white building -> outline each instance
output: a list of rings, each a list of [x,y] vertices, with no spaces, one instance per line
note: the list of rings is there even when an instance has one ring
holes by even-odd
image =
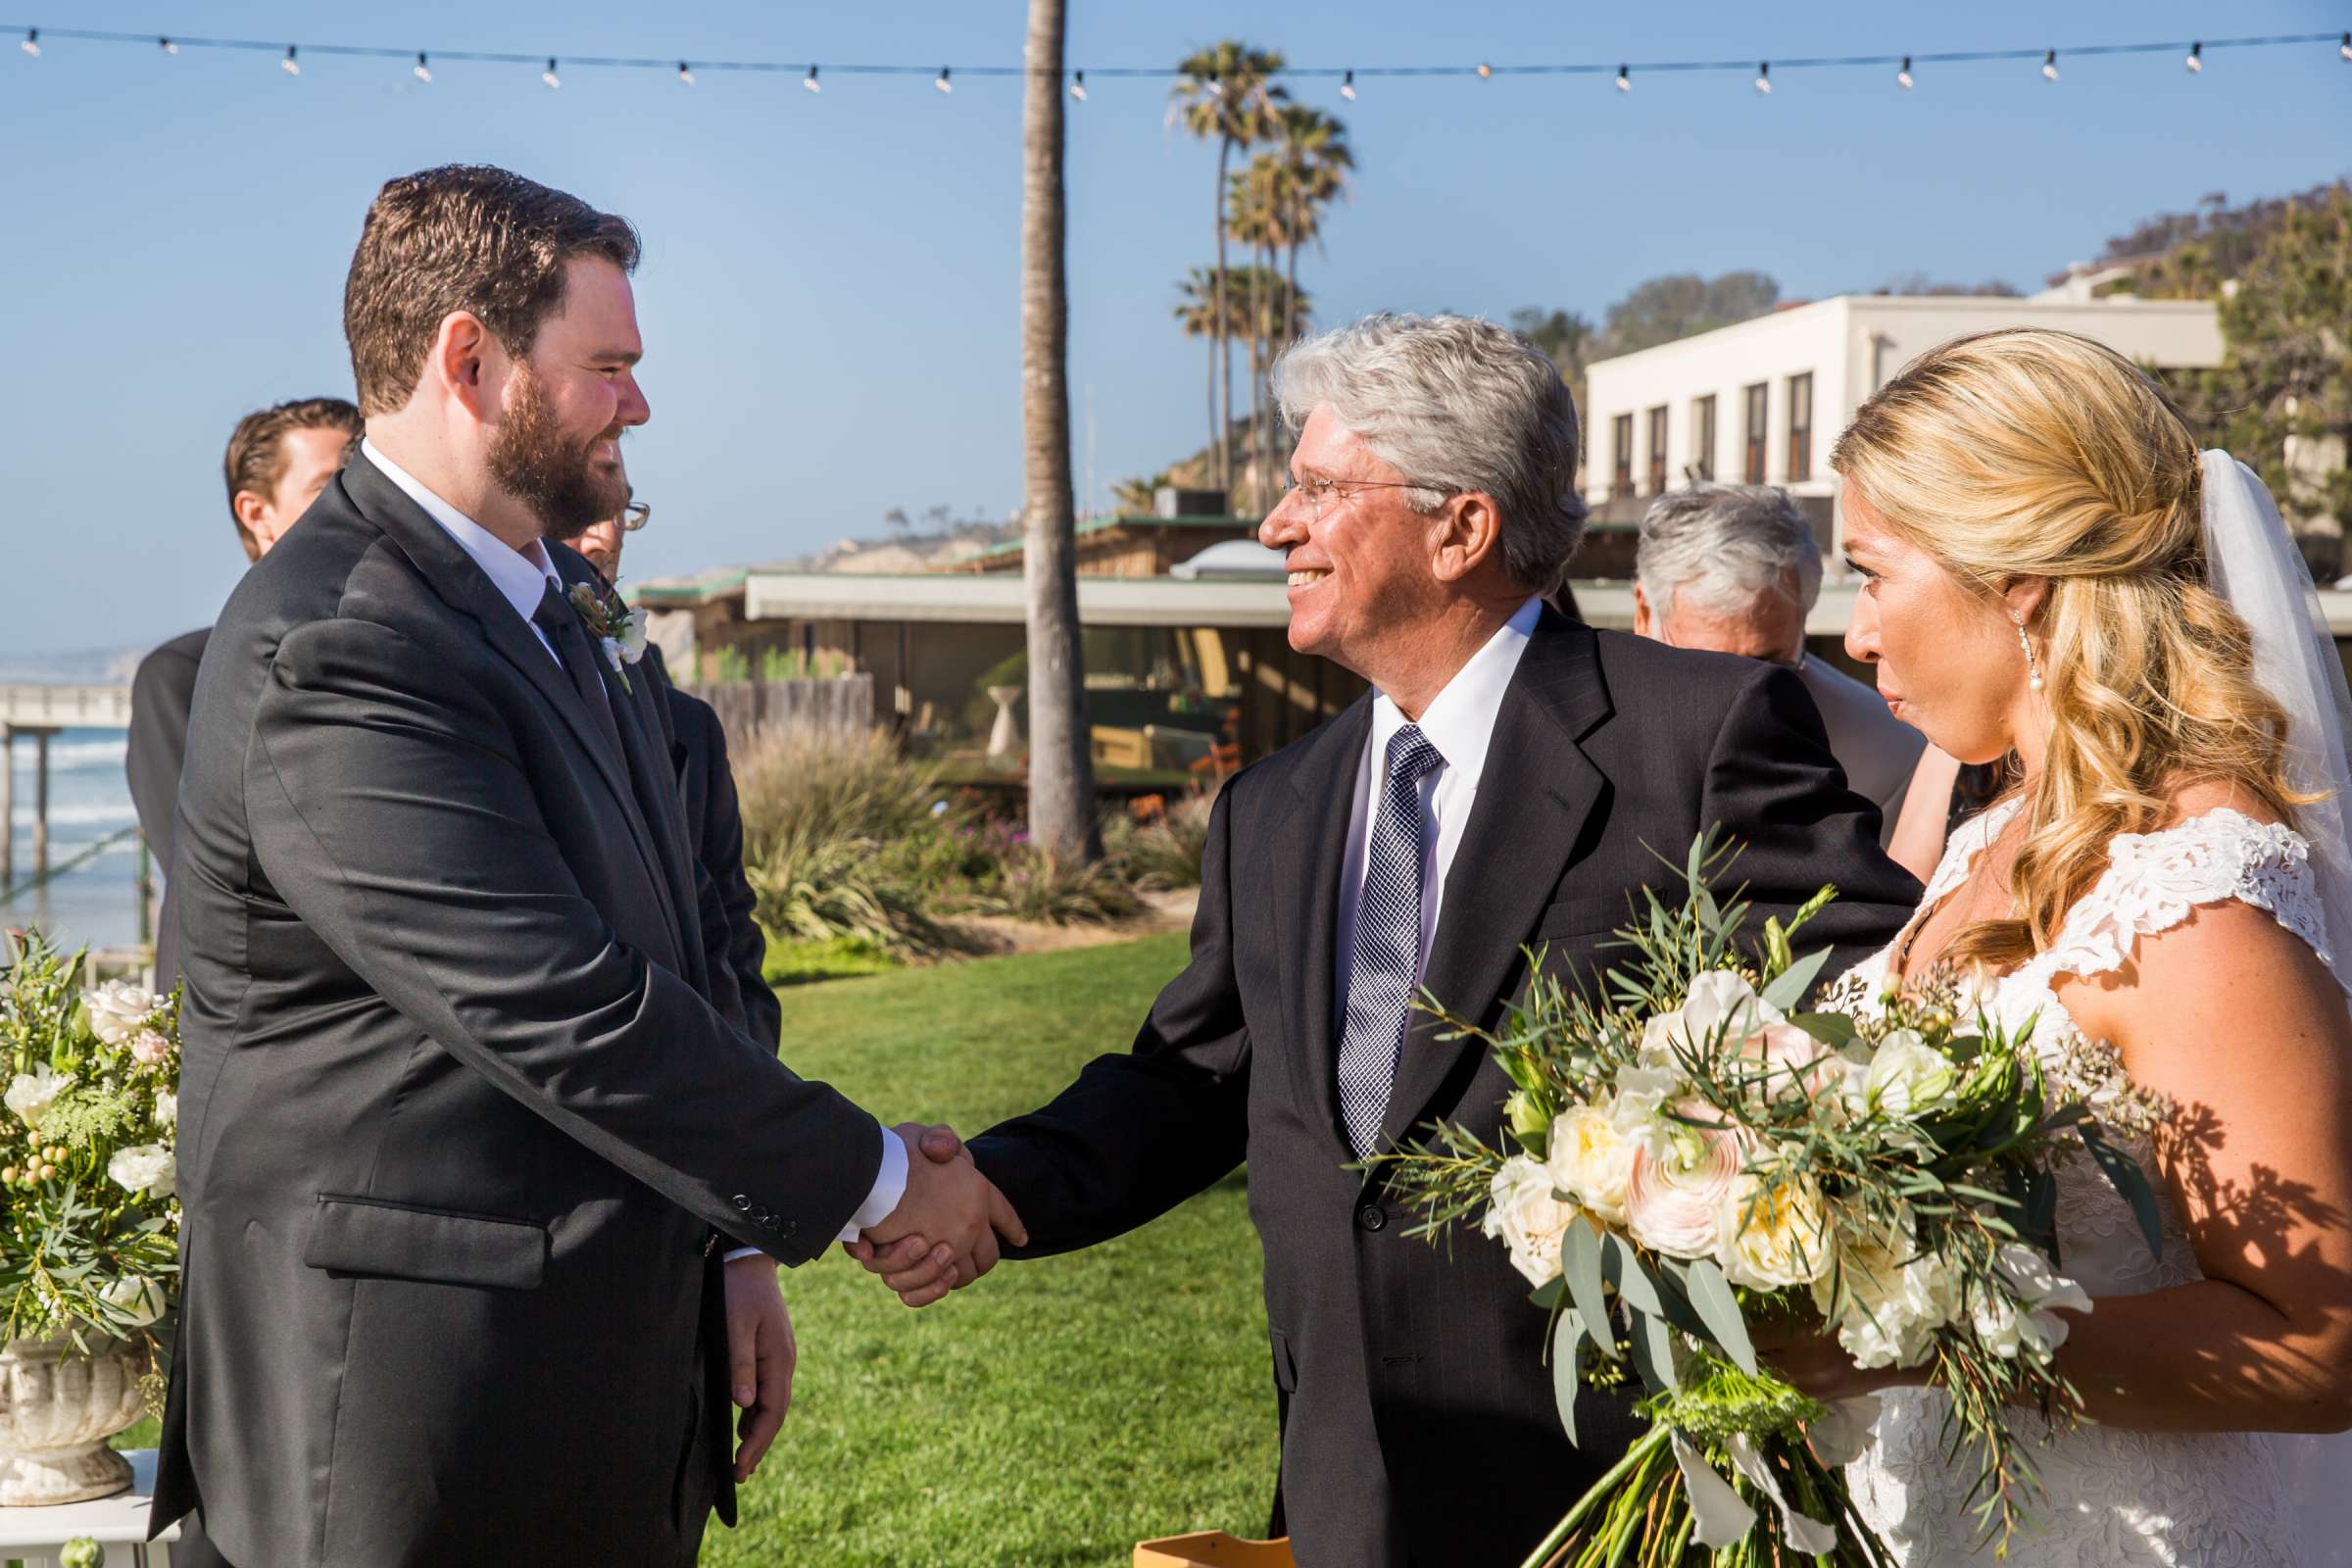
[[[2225,346],[2212,302],[2071,298],[2056,290],[2035,298],[1845,295],[1781,310],[1772,315],[1592,365],[1588,370],[1585,493],[1599,522],[1631,523],[1652,495],[1699,479],[1765,483],[1787,487],[1815,520],[1827,556],[1836,560],[1835,476],[1827,466],[1828,452],[1860,402],[1924,351],[1968,332],[2016,325],[2059,328],[2101,340],[2135,361],[2167,369],[2219,366]]]

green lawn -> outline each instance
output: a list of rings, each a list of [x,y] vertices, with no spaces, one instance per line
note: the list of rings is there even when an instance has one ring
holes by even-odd
[[[775,1449],[744,1494],[741,1529],[711,1528],[702,1557],[710,1565],[1125,1565],[1136,1541],[1199,1528],[1261,1534],[1276,1472],[1275,1417],[1263,1330],[1259,1258],[1238,1175],[1144,1231],[1075,1256],[1008,1265],[928,1310],[910,1313],[839,1252],[783,1276],[802,1351],[793,1410]],[[967,1134],[1043,1102],[1095,1054],[1124,1047],[1155,992],[1183,963],[1181,935],[1092,949],[950,965],[785,990],[784,1057],[800,1072],[827,1080],[887,1117],[949,1121]]]

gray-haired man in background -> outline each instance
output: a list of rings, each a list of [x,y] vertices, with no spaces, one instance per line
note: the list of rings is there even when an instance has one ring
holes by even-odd
[[[1674,646],[1740,655],[1793,667],[1819,709],[1831,748],[1853,789],[1880,806],[1882,845],[1892,835],[1909,782],[1925,744],[1923,736],[1894,717],[1877,691],[1804,652],[1804,624],[1819,595],[1824,566],[1811,529],[1785,491],[1767,486],[1701,484],[1657,497],[1642,519],[1637,559],[1636,632]]]

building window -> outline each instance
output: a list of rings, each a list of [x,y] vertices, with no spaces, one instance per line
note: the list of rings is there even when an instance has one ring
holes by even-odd
[[[1612,423],[1614,471],[1611,494],[1613,499],[1634,496],[1634,419],[1631,414],[1615,416]]]
[[[1667,479],[1666,449],[1668,434],[1668,409],[1664,405],[1649,410],[1647,418],[1648,430],[1647,471],[1649,494],[1656,495],[1665,492]]]
[[[1712,481],[1715,473],[1716,428],[1716,397],[1710,395],[1693,400],[1690,421],[1690,457],[1686,466],[1689,477],[1697,482]]]
[[[1751,484],[1764,484],[1767,441],[1768,385],[1759,382],[1744,389],[1745,415],[1745,451],[1743,474],[1744,481]]]
[[[1812,398],[1813,378],[1810,371],[1789,377],[1788,382],[1788,435],[1787,477],[1789,482],[1805,481],[1811,477]]]

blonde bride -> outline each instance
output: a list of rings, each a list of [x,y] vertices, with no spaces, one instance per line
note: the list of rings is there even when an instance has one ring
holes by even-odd
[[[2093,1298],[2059,1352],[2090,1422],[2032,1451],[2045,1495],[2006,1560],[2026,1564],[2280,1565],[2318,1560],[2299,1541],[2290,1466],[2324,1465],[2329,1496],[2352,1491],[2341,1447],[2298,1451],[2271,1433],[2334,1433],[2352,1424],[2352,1021],[2343,981],[2352,961],[2352,883],[2337,794],[2344,786],[2342,675],[2294,548],[2258,479],[2223,453],[2201,453],[2180,416],[2151,379],[2105,346],[2052,330],[2007,330],[1961,339],[1929,353],[1866,401],[1837,445],[1849,565],[1862,578],[1847,650],[1872,663],[1895,712],[1961,763],[2017,756],[2022,781],[1952,835],[1911,923],[1857,974],[1866,983],[1947,967],[1972,979],[1984,1006],[2049,1045],[2075,1034],[2113,1044],[2132,1079],[2172,1097],[2176,1112],[2145,1156],[2159,1177],[2163,1249],[2152,1255],[2128,1210],[2087,1162],[2062,1177],[2058,1265]],[[1883,1392],[1878,1446],[1851,1470],[1858,1501],[1911,1568],[1992,1560],[1966,1494],[1975,1469],[1947,1454],[1941,1398],[1909,1374],[1859,1373],[1818,1345],[1785,1351],[1782,1364],[1818,1395]]]

